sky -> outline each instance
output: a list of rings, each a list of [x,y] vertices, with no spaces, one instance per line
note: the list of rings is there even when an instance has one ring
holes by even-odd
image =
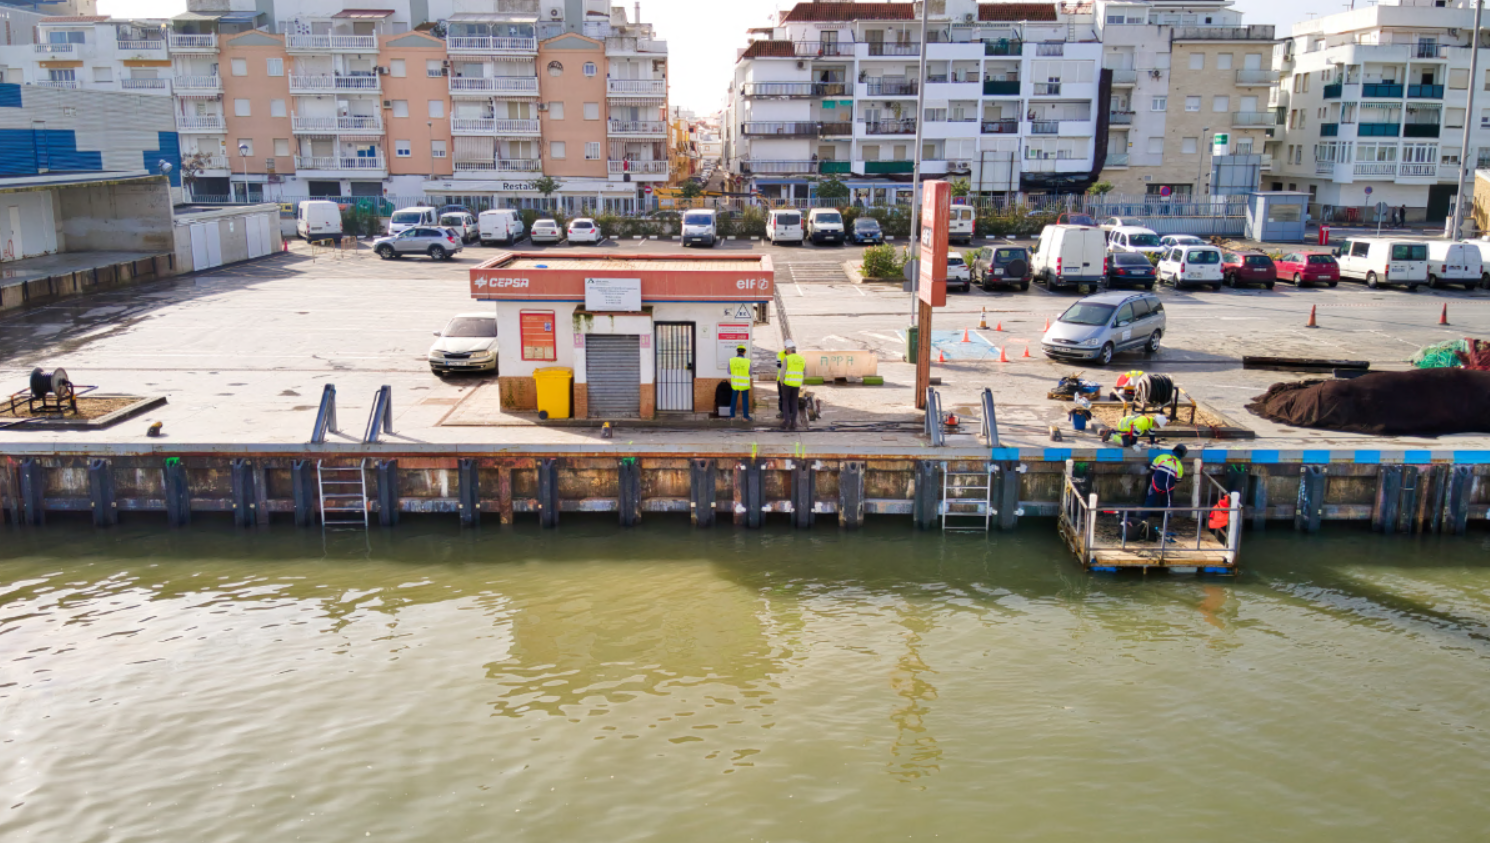
[[[771,23],[777,10],[795,5],[793,0],[641,0],[642,19],[652,24],[659,37],[668,42],[670,63],[670,104],[694,110],[700,117],[721,109],[724,103],[737,50],[747,44],[746,29]],[[1281,36],[1296,19],[1304,19],[1309,11],[1324,15],[1344,10],[1349,3],[1324,0],[1239,0],[1236,7],[1244,13],[1246,23],[1277,25]],[[185,11],[186,0],[99,0],[100,13],[121,17],[168,17]],[[625,5],[629,14],[636,0],[614,0],[614,4]]]

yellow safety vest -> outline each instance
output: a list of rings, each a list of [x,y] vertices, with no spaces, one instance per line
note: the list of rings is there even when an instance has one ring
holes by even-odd
[[[1155,427],[1155,419],[1146,415],[1130,415],[1121,419],[1116,427],[1119,432],[1127,433],[1131,432],[1136,435],[1146,435]]]
[[[784,366],[787,355],[787,352],[783,350],[777,353],[778,368],[776,375],[776,379],[778,383],[782,383]]]
[[[1183,478],[1183,466],[1180,460],[1172,454],[1167,453],[1157,456],[1152,463],[1152,467],[1156,470],[1161,470],[1168,471],[1174,474],[1177,481]]]
[[[799,354],[794,352],[786,355],[783,382],[786,387],[800,387],[803,383],[805,372],[805,358]]]
[[[730,380],[732,389],[736,391],[744,391],[751,389],[751,364],[748,358],[740,356],[736,356],[729,359]]]

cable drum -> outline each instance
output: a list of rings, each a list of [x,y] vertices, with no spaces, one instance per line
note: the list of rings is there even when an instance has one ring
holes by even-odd
[[[1135,399],[1140,406],[1162,406],[1173,400],[1176,395],[1176,389],[1172,380],[1168,375],[1153,373],[1149,373],[1140,378],[1135,388]]]

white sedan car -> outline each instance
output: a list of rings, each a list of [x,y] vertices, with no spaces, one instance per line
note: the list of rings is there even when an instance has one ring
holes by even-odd
[[[534,221],[529,237],[533,243],[545,242],[558,243],[563,239],[563,231],[556,221],[550,217]]]
[[[567,238],[571,245],[582,243],[598,244],[605,238],[593,219],[589,218],[576,218],[569,223],[567,231]]]
[[[439,376],[457,371],[494,371],[497,367],[497,323],[493,312],[459,314],[452,318],[443,331],[435,333],[437,339],[429,349],[427,359],[432,371]]]

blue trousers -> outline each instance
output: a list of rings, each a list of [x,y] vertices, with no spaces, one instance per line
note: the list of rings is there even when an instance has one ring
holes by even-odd
[[[731,400],[731,410],[730,419],[736,418],[737,409],[743,406],[743,415],[745,420],[751,420],[750,411],[750,389],[744,390],[733,390]]]

